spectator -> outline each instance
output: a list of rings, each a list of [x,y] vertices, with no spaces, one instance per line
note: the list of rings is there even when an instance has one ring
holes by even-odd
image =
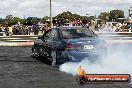
[[[16,36],[16,26],[14,26],[12,31],[14,36],[15,34]]]
[[[2,32],[2,28],[0,26],[0,32]]]
[[[28,26],[28,34],[29,36],[32,30],[32,26]]]
[[[33,28],[34,35],[38,35],[39,31],[39,27],[36,23],[35,25],[34,23]]]
[[[25,34],[28,35],[28,26],[25,26]]]
[[[42,33],[45,33],[46,29],[46,25],[43,25],[42,28]]]
[[[55,19],[54,18],[53,22],[52,22],[54,27],[56,27],[57,20]]]
[[[21,28],[21,35],[25,35],[25,27],[23,25]]]
[[[128,26],[129,30],[131,30],[132,33],[132,24],[131,22]]]
[[[6,26],[5,31],[6,36],[9,36],[9,28],[10,27]]]
[[[18,25],[16,28],[16,35],[20,35],[20,27]]]
[[[86,18],[85,17],[82,21],[82,25],[83,27],[87,27],[88,20],[87,22]]]
[[[60,27],[61,25],[61,20],[59,18],[57,21],[57,27]]]
[[[1,26],[1,32],[4,32],[5,31],[3,26],[2,28]]]

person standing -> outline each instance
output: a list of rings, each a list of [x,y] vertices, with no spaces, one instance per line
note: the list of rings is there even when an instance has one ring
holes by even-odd
[[[25,34],[28,35],[28,26],[26,24],[25,29]]]
[[[1,29],[2,31],[3,33],[5,31],[3,25]]]
[[[35,25],[34,23],[33,28],[34,35],[38,35],[39,31],[39,27],[36,23]]]
[[[82,21],[82,25],[83,27],[87,27],[88,20],[87,22],[86,18],[85,17]]]
[[[10,27],[6,26],[5,31],[6,36],[9,36],[9,28]]]

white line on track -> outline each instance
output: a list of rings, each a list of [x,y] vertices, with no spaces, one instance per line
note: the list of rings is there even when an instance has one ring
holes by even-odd
[[[18,41],[22,42],[29,41],[34,41],[32,40],[5,40],[7,41],[16,42],[20,42]]]
[[[3,39],[7,40],[18,39],[22,39],[20,38],[13,38],[9,37],[11,38],[0,38]]]

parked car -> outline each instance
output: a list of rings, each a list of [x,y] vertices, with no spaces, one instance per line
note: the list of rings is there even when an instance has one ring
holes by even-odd
[[[34,43],[33,47],[32,48],[32,55],[33,57],[37,57],[41,56],[44,57],[51,62],[51,65],[54,66],[56,65],[56,63],[73,62],[78,62],[85,58],[87,58],[91,61],[94,61],[96,56],[98,56],[106,49],[105,45],[105,41],[99,38],[93,31],[86,28],[80,27],[60,27],[58,28],[54,28],[50,29],[43,34],[43,36],[39,37],[38,38]]]

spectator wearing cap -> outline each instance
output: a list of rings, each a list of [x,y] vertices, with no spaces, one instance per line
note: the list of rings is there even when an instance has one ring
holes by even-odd
[[[82,21],[82,26],[85,27],[86,27],[88,22],[85,17]]]

